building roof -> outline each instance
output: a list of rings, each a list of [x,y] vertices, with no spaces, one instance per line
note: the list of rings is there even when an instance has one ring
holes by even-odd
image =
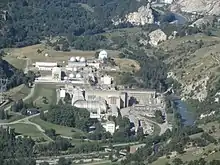
[[[107,105],[103,102],[97,101],[91,101],[79,100],[75,102],[74,105],[75,107],[88,109],[89,110],[96,110],[101,109],[101,111],[105,111],[107,109]]]
[[[111,96],[120,96],[123,92],[122,91],[112,90],[99,90],[96,89],[92,90],[86,90],[86,94],[88,95],[92,95],[105,94]]]

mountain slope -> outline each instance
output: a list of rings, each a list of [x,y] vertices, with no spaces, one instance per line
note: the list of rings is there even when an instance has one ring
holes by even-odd
[[[0,47],[12,46],[21,47],[36,44],[45,37],[58,36],[67,36],[68,38],[72,36],[86,35],[90,35],[102,32],[107,28],[112,28],[112,19],[117,16],[122,17],[129,13],[137,10],[141,5],[145,4],[145,2],[138,2],[134,0],[125,0],[121,1],[115,0],[67,0],[52,0],[48,1],[42,0],[22,0],[24,1],[17,0],[13,0],[10,4],[7,9],[8,13],[7,15],[7,19],[5,22],[5,26],[0,34]]]
[[[11,65],[6,61],[1,58],[0,59],[0,78],[8,79],[7,87],[8,89],[19,85],[23,83],[25,83],[29,80],[28,79],[24,74],[23,72],[17,69]]]
[[[182,11],[186,12],[190,12],[190,13],[194,12],[202,14],[217,15],[219,15],[220,13],[220,9],[219,11],[220,5],[220,1],[218,0],[178,0],[171,6],[172,10],[179,9]]]
[[[212,37],[201,35],[195,35],[193,36],[189,36],[173,40],[170,40],[160,44],[160,48],[166,51],[168,55],[165,59],[165,63],[169,65],[170,76],[177,80],[181,84],[182,94],[181,96],[186,99],[196,99],[202,101],[206,99],[211,88],[209,87],[215,87],[214,82],[219,79],[219,70],[220,58],[219,54],[220,50],[220,39],[217,37]]]

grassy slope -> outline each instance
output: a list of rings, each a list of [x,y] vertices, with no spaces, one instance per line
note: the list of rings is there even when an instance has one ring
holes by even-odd
[[[47,139],[46,138],[35,126],[27,124],[17,123],[19,124],[10,125],[10,127],[15,128],[15,131],[20,134],[26,136],[30,136],[34,139],[41,138]]]
[[[70,52],[55,51],[50,47],[43,44],[36,44],[38,45],[34,45],[21,48],[5,49],[5,52],[9,53],[7,54],[5,58],[10,64],[10,61],[13,65],[19,67],[17,68],[21,68],[22,63],[25,61],[26,64],[26,58],[30,59],[30,64],[28,65],[32,66],[32,63],[39,61],[40,62],[58,62],[59,65],[64,65],[63,61],[65,61],[65,63],[73,56],[77,56],[89,58],[94,57],[96,51],[87,51],[73,50]],[[121,52],[117,51],[110,51],[111,50],[108,51],[110,56],[116,56]],[[47,54],[50,56],[45,57],[45,54]],[[40,50],[41,52],[39,53],[36,51]],[[24,64],[24,66],[23,69],[25,66]]]
[[[29,120],[41,126],[44,130],[47,129],[55,129],[57,134],[65,136],[72,137],[74,134],[74,132],[78,132],[83,133],[79,130],[74,128],[63,126],[58,125],[51,123],[41,120],[39,116],[35,117]]]
[[[35,104],[39,107],[44,108],[42,109],[46,109],[48,108],[50,104],[56,104],[56,86],[54,85],[38,84],[36,84],[35,89],[35,90],[33,95],[34,96],[25,102],[34,101]],[[42,97],[46,97],[48,100],[48,104],[44,104],[42,101]]]
[[[212,152],[215,148],[219,150],[220,148],[220,144],[217,145],[211,144],[203,148],[192,148],[188,149],[185,153],[181,155],[177,155],[176,157],[180,158],[184,161],[186,161],[195,160],[203,157],[208,161],[210,161],[214,159],[219,159],[220,161],[220,151],[216,152],[217,153],[212,153],[208,154],[211,149]],[[203,128],[205,132],[210,132],[208,131],[212,129],[212,126],[215,126],[216,130],[216,132],[211,134],[211,136],[212,136],[218,140],[220,137],[220,124],[216,122],[212,122],[205,125],[198,126]],[[167,162],[172,162],[172,161],[175,157],[168,159],[164,157],[163,157],[152,163],[152,165],[162,165],[166,163]],[[189,137],[193,138],[200,137],[201,133],[200,133]],[[204,153],[206,153],[209,155],[206,157],[204,157]]]
[[[174,72],[179,82],[186,88],[185,91],[189,97],[191,95],[188,89],[192,88],[194,92],[195,91],[199,92],[198,88],[194,88],[197,86],[201,89],[202,88],[201,84],[203,84],[203,80],[207,77],[211,78],[211,76],[215,77],[218,75],[219,63],[218,59],[220,59],[218,55],[220,51],[220,38],[201,35],[196,35],[192,36],[188,36],[166,41],[158,46],[168,52],[165,62],[171,66],[170,71]],[[202,48],[197,47],[193,45],[195,41],[200,42],[198,41],[202,40],[204,44]],[[212,42],[216,42],[216,45],[209,46]],[[190,52],[190,48],[192,51],[192,46],[195,52]]]

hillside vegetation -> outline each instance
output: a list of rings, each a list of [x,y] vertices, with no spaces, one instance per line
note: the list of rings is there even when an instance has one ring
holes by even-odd
[[[35,44],[46,37],[55,36],[68,36],[68,38],[72,38],[73,36],[86,35],[90,35],[102,32],[104,32],[106,28],[113,28],[111,20],[117,16],[121,17],[130,12],[135,10],[143,4],[142,2],[138,2],[133,0],[126,0],[122,1],[112,0],[67,0],[63,1],[59,0],[52,0],[48,1],[40,0],[37,1],[33,0],[26,0],[22,1],[18,0],[13,0],[6,8],[7,12],[6,17],[0,38],[0,47],[6,47],[13,46],[20,47]]]
[[[195,35],[193,36],[189,36],[173,40],[170,40],[160,45],[160,48],[166,51],[167,55],[165,58],[164,62],[169,65],[170,75],[182,85],[182,96],[186,99],[190,98],[197,99],[203,101],[207,97],[208,91],[208,85],[211,87],[218,75],[219,67],[219,55],[220,47],[219,49],[220,39],[216,37],[207,36],[203,35]]]

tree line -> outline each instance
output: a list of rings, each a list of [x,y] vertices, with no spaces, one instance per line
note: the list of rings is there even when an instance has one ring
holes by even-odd
[[[0,128],[0,164],[3,165],[21,165],[25,164],[26,165],[35,165],[36,163],[34,159],[33,158],[33,147],[35,144],[35,142],[30,138],[25,137],[23,138],[20,137],[16,138],[16,134],[14,129],[10,129],[8,128],[6,129]]]

